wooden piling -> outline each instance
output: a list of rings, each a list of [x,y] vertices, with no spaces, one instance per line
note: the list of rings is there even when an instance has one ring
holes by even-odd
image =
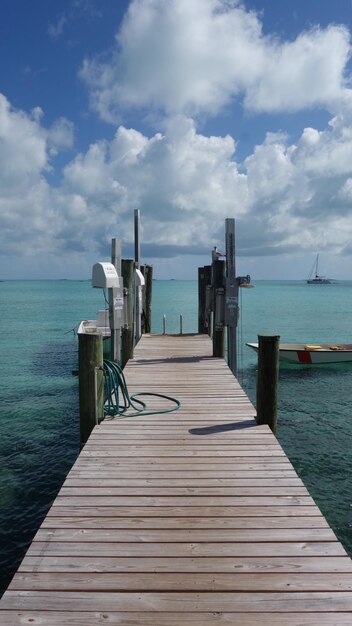
[[[123,279],[124,291],[125,323],[122,329],[121,342],[121,366],[124,367],[129,359],[133,358],[134,342],[134,316],[135,294],[135,264],[133,260],[127,259],[123,259],[121,263],[121,270]]]
[[[198,270],[198,334],[207,334],[208,330],[206,323],[206,311],[205,302],[206,294],[205,271],[205,267],[199,267]]]
[[[209,306],[209,297],[206,292],[211,288],[211,265],[206,265],[203,267],[199,267],[198,270],[198,332],[200,335],[205,334],[211,335],[211,309]]]
[[[103,364],[103,338],[101,334],[96,333],[92,334],[79,334],[79,394],[80,416],[80,437],[81,447],[85,444],[94,426],[100,422],[103,418],[103,401],[104,389]]]
[[[145,279],[145,286],[143,292],[143,300],[142,323],[142,333],[151,333],[152,315],[152,287],[153,271],[153,267],[149,265],[145,265],[140,268]]]
[[[268,424],[275,435],[277,424],[277,408],[278,386],[279,358],[279,343],[280,337],[277,335],[273,336],[269,335],[258,335],[259,348],[258,355],[257,394],[257,415],[256,419],[258,424]]]
[[[108,289],[109,299],[109,320],[111,332],[110,349],[110,360],[120,362],[121,346],[121,312],[117,317],[116,312],[116,300],[121,301],[122,293],[122,285],[118,288]],[[121,277],[121,241],[113,237],[111,247],[111,261],[115,268],[120,279]]]
[[[224,357],[224,338],[225,334],[224,329],[224,301],[225,293],[224,295],[225,277],[225,262],[221,260],[215,259],[212,265],[212,276],[213,298],[213,331],[212,335],[213,347],[213,357]]]
[[[226,306],[225,321],[227,328],[227,358],[229,367],[235,376],[237,375],[237,334],[238,312],[238,281],[236,277],[235,230],[235,220],[232,218],[226,218],[225,223],[226,249],[226,285],[225,289],[226,295]]]
[[[212,265],[208,265],[204,267],[205,281],[205,321],[206,331],[209,336],[212,337],[212,309],[213,305],[212,286]]]

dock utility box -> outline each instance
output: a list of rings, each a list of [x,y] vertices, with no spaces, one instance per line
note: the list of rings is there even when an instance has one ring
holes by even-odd
[[[101,288],[105,289],[112,288],[117,288],[120,286],[119,279],[116,269],[112,263],[106,262],[99,262],[93,265],[92,272],[92,287],[97,288]]]

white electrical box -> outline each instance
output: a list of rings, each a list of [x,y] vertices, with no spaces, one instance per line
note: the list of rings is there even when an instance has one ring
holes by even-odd
[[[92,287],[97,288],[101,288],[105,289],[110,288],[118,288],[120,285],[119,278],[116,269],[112,263],[106,262],[99,262],[94,265],[92,269]]]
[[[145,279],[142,273],[139,269],[136,269],[135,272],[135,278],[136,286],[144,286],[145,284]]]

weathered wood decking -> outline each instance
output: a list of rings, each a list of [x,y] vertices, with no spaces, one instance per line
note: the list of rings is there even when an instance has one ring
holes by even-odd
[[[74,466],[0,604],[0,623],[4,626],[27,624],[54,626],[109,624],[171,626],[241,625],[245,626],[352,625],[352,563],[306,490],[269,428],[255,424],[253,407],[222,359],[212,359],[210,340],[204,336],[144,336],[125,372],[130,393],[137,391],[156,391],[177,397],[182,403],[181,410],[170,414],[106,421],[96,427]],[[160,401],[153,399],[152,406],[161,405]]]

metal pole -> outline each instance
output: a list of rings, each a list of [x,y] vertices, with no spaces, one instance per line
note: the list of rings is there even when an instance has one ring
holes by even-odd
[[[134,233],[135,255],[135,260],[136,268],[140,269],[140,210],[135,208],[134,213]]]
[[[163,318],[163,335],[167,334],[166,333],[166,316],[164,313]]]
[[[180,335],[184,334],[183,333],[183,317],[184,316],[180,315]]]
[[[138,342],[141,336],[141,316],[142,312],[141,301],[141,286],[136,286],[135,301],[135,343],[139,343]],[[135,208],[134,215],[134,229],[135,243],[135,265],[136,269],[140,269],[140,210]]]
[[[228,363],[231,370],[236,376],[237,370],[237,341],[236,336],[238,313],[238,282],[236,278],[235,259],[235,221],[232,217],[225,220],[226,244],[226,307],[225,322],[227,326],[227,335]]]

